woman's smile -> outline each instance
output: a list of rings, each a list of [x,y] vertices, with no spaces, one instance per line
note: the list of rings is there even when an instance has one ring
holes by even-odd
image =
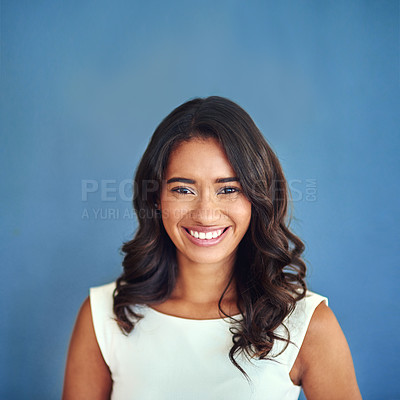
[[[238,246],[249,226],[251,215],[251,204],[242,191],[241,185],[223,149],[215,139],[200,139],[196,138],[181,144],[170,154],[161,195],[161,213],[165,230],[177,248],[177,254],[181,261],[187,259],[193,262],[203,264],[226,262],[231,262]]]
[[[191,242],[199,246],[212,246],[217,244],[221,242],[225,237],[228,231],[229,227],[222,228],[218,229],[213,227],[194,227],[186,228],[185,226],[184,230],[188,235]]]

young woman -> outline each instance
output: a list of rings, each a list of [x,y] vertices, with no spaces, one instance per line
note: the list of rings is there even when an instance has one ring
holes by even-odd
[[[63,396],[64,400],[202,399],[241,399],[297,400],[302,386],[308,400],[361,399],[348,346],[337,320],[327,304],[327,298],[306,290],[305,275],[306,267],[301,257],[304,247],[302,241],[289,230],[287,217],[288,189],[279,161],[248,114],[232,101],[218,96],[190,101],[178,107],[161,122],[150,141],[136,172],[134,200],[139,226],[134,239],[124,244],[123,274],[116,282],[92,289],[80,310],[71,340],[67,362]]]

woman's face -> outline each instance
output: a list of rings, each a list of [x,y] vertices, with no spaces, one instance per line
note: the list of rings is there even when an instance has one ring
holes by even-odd
[[[179,261],[185,260],[205,264],[227,262],[232,262],[238,245],[248,229],[251,216],[251,204],[242,192],[240,183],[226,156],[223,149],[215,139],[195,139],[181,143],[170,155],[161,194],[161,210],[163,223],[166,231],[176,247]]]

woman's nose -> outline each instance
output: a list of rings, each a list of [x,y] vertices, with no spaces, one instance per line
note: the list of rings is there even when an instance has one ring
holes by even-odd
[[[215,223],[221,218],[221,211],[217,201],[213,198],[211,194],[206,194],[208,195],[203,195],[194,201],[193,208],[191,214],[192,218],[197,222],[201,223],[205,225]]]

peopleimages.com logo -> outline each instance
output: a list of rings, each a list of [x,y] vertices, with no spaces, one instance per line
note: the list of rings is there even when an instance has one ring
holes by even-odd
[[[133,197],[133,193],[138,193],[137,183],[129,179],[118,180],[116,179],[83,179],[81,182],[81,201],[87,204],[91,204],[105,203],[103,207],[84,207],[81,214],[82,219],[108,220],[123,219],[135,219],[135,214],[131,205],[129,207],[121,208],[121,203],[132,203]],[[291,194],[291,202],[313,202],[317,201],[318,194],[317,185],[317,179],[313,178],[305,179],[293,179],[287,180],[288,188]],[[145,180],[141,182],[141,194],[146,199],[148,194],[154,193],[158,193],[160,189],[160,184],[154,180]],[[154,215],[138,215],[139,218],[152,218]],[[279,198],[280,193],[278,188],[274,193],[274,198]],[[118,203],[117,207],[109,207],[109,203]],[[266,185],[257,185],[257,181],[254,187],[263,187]],[[149,209],[146,213],[151,212],[156,212]],[[284,193],[284,188],[280,190]]]
[[[114,202],[119,201],[128,202],[132,202],[133,196],[133,192],[137,192],[137,184],[130,179],[126,179],[119,181],[116,179],[102,179],[98,180],[92,179],[83,179],[81,182],[81,200],[85,202],[95,199],[107,202]],[[291,193],[293,202],[302,201],[313,202],[317,200],[317,179],[308,178],[306,179],[292,179],[287,181],[289,189]],[[158,192],[160,188],[158,181],[152,180],[145,180],[141,183],[143,196],[147,198],[147,194]],[[132,190],[134,186],[136,190]]]

